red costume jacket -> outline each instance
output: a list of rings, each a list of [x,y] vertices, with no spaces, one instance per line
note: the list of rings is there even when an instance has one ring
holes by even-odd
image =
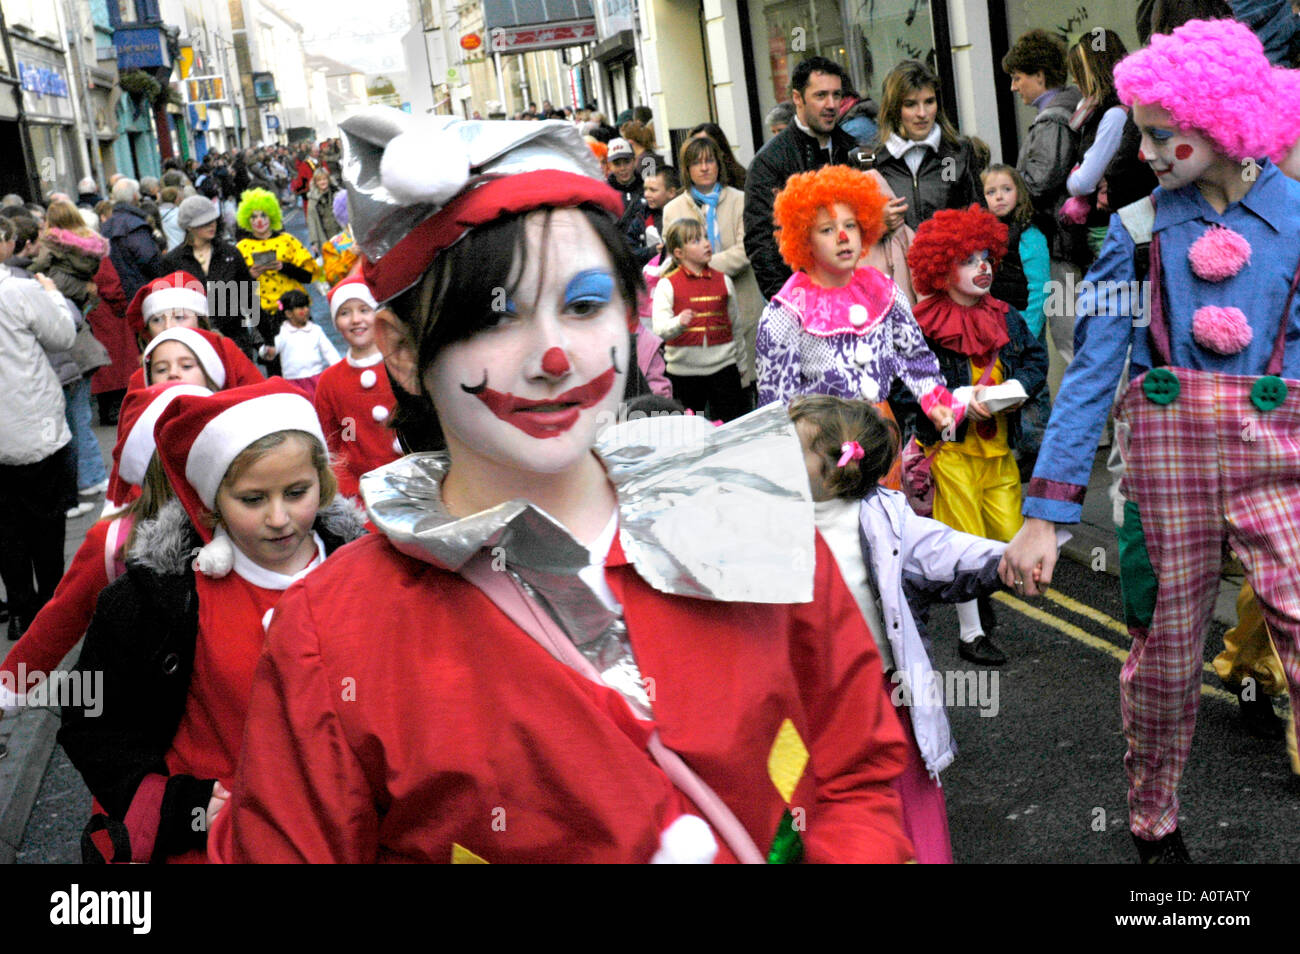
[[[913,856],[890,783],[907,760],[902,731],[883,691],[880,662],[869,632],[823,541],[817,537],[814,602],[790,605],[717,602],[663,594],[642,580],[615,540],[606,560],[606,579],[623,609],[629,637],[654,708],[655,725],[634,720],[622,697],[559,663],[463,577],[400,553],[378,535],[355,542],[287,591],[278,606],[250,696],[247,733],[232,798],[209,835],[209,852],[218,860],[245,862],[479,861],[498,862],[647,862],[666,823],[692,808],[647,755],[642,742],[653,727],[733,811],[762,851],[766,851],[787,808],[801,828],[806,860],[896,862]],[[719,837],[719,862],[734,859]]]
[[[359,491],[358,482],[362,474],[395,460],[401,456],[395,432],[385,425],[395,407],[395,400],[381,355],[377,354],[373,363],[356,366],[349,356],[324,371],[319,378],[314,399],[315,408],[328,443],[340,491],[344,496],[356,497]]]

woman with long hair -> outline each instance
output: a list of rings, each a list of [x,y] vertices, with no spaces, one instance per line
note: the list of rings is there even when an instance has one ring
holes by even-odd
[[[905,223],[913,230],[940,209],[961,209],[983,201],[977,165],[970,142],[959,135],[939,104],[940,80],[931,70],[919,61],[907,60],[898,64],[885,78],[879,115],[874,167],[884,178],[895,195],[906,203],[903,213]]]

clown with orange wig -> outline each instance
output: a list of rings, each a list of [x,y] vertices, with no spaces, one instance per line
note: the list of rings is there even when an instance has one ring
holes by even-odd
[[[986,210],[974,205],[965,210],[940,210],[920,226],[907,255],[915,290],[923,296],[914,309],[915,317],[939,363],[948,387],[960,398],[956,433],[942,435],[927,420],[917,415],[916,440],[928,452],[935,486],[933,517],[957,530],[1004,542],[1010,540],[1022,525],[1020,476],[1013,452],[1020,438],[1020,405],[1046,387],[1047,353],[1017,310],[988,294],[996,267],[1007,250],[1007,227]],[[1007,660],[986,632],[993,623],[991,604],[981,608],[973,600],[958,605],[962,658],[982,664],[1000,665]],[[992,403],[995,387],[1016,393]]]
[[[779,250],[794,273],[762,312],[757,341],[759,403],[786,402],[801,394],[825,394],[883,404],[895,379],[901,379],[934,425],[942,429],[953,422],[952,397],[945,387],[935,355],[927,348],[905,295],[889,277],[862,263],[863,252],[875,244],[884,232],[883,216],[887,198],[867,173],[836,165],[792,176],[774,202]]]

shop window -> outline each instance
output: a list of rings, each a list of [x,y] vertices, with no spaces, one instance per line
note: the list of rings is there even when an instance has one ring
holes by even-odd
[[[850,65],[856,88],[879,101],[883,79],[898,63],[907,60],[919,60],[936,69],[936,53],[933,35],[933,24],[928,0],[850,0],[848,5],[851,28],[851,46],[855,54]]]

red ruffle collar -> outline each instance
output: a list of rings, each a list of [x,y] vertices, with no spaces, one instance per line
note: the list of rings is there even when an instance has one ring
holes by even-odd
[[[828,288],[816,285],[805,272],[795,272],[774,297],[799,315],[804,331],[817,336],[827,336],[848,332],[861,336],[881,321],[894,305],[896,286],[892,280],[874,268],[859,267],[849,284],[839,288]]]
[[[972,358],[991,359],[1009,342],[1006,316],[1009,305],[986,294],[977,304],[970,306],[961,305],[944,293],[939,293],[923,299],[914,307],[913,314],[924,335],[944,348]]]

